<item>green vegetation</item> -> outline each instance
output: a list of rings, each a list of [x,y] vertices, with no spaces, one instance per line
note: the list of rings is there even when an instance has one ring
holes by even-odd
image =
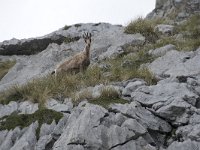
[[[110,104],[115,103],[119,103],[124,104],[128,102],[128,101],[125,100],[120,98],[120,96],[118,92],[113,88],[104,88],[102,91],[101,96],[97,98],[93,99],[92,98],[89,102],[93,104],[99,105],[107,109],[108,108]]]
[[[0,80],[8,73],[9,69],[13,67],[14,66],[16,62],[14,61],[6,61],[4,62],[0,62]]]
[[[68,30],[71,26],[65,25],[63,29],[64,30]]]
[[[74,26],[78,28],[79,26],[80,28],[81,24],[75,24]]]
[[[198,39],[199,38],[200,40],[200,15],[195,15],[190,18],[184,23],[180,25],[176,26],[177,33],[178,32],[179,32],[183,34],[185,38],[196,39]]]
[[[152,42],[154,43],[158,38],[158,33],[154,31],[154,27],[155,25],[163,22],[163,20],[159,19],[161,20],[156,19],[158,20],[151,20],[140,18],[137,19],[132,21],[131,21],[125,29],[125,33],[130,34],[134,34],[139,33],[143,35],[146,39],[147,41]]]
[[[64,41],[66,44],[72,42],[77,41],[81,38],[79,37],[72,37],[74,38],[70,37],[65,37]]]
[[[31,114],[20,114],[14,113],[8,116],[6,116],[0,119],[0,131],[3,130],[9,130],[13,129],[18,126],[18,127],[22,128],[27,127],[31,124],[36,121],[38,121],[39,125],[39,126],[36,131],[36,134],[38,138],[39,136],[40,128],[42,124],[46,123],[47,124],[51,124],[54,119],[56,123],[63,117],[63,114],[49,109],[44,109],[44,108],[36,111],[35,113]]]

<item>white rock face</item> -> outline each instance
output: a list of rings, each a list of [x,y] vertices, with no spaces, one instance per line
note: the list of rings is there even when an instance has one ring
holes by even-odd
[[[147,18],[151,19],[160,18],[167,18],[172,19],[177,21],[181,21],[185,19],[194,14],[199,14],[199,9],[200,1],[198,0],[156,0],[156,4],[155,8],[152,12],[147,15]],[[173,16],[173,18],[168,17],[170,16]],[[176,11],[176,14],[174,14],[174,11]]]
[[[200,51],[198,50],[194,52],[181,52],[174,50],[167,52],[163,57],[159,57],[148,66],[151,72],[160,78],[165,77],[169,77],[186,76],[194,76],[199,74],[200,72]]]
[[[19,114],[31,114],[38,110],[38,104],[35,104],[28,101],[21,102],[19,103],[11,101],[8,105],[4,105],[0,104],[0,118],[5,116],[9,115],[14,112],[19,112]]]
[[[150,50],[149,53],[150,54],[157,57],[165,55],[168,51],[175,50],[176,48],[174,45],[170,44],[156,49],[154,50]]]

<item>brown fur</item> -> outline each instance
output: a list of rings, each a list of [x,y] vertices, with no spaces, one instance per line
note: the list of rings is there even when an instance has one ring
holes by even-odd
[[[83,37],[85,41],[86,45],[83,51],[75,55],[70,59],[63,62],[62,64],[58,65],[54,72],[52,72],[52,74],[55,73],[56,76],[59,73],[75,73],[82,72],[87,69],[87,68],[90,64],[90,52],[91,38],[91,34],[87,34],[89,33],[85,34],[84,33]]]

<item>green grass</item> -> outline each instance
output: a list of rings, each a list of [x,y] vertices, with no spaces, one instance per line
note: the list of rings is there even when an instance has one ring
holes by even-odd
[[[9,69],[13,67],[16,63],[15,61],[7,61],[3,62],[0,62],[0,80],[8,73]]]
[[[18,126],[18,127],[22,128],[27,127],[33,123],[33,122],[38,121],[39,125],[39,126],[36,131],[36,134],[38,138],[39,136],[40,128],[42,124],[46,123],[47,124],[51,124],[54,119],[56,123],[63,117],[63,114],[59,112],[53,111],[55,110],[45,109],[44,108],[36,111],[35,113],[31,114],[20,114],[14,113],[8,116],[6,116],[0,119],[0,131],[3,130],[9,130],[13,129]]]
[[[65,25],[63,29],[64,30],[68,30],[71,26]]]
[[[152,42],[154,43],[158,38],[158,33],[154,31],[154,27],[158,24],[162,23],[164,21],[160,19],[161,20],[156,19],[158,20],[150,20],[142,18],[138,18],[138,19],[131,21],[126,27],[124,32],[128,34],[134,34],[139,33],[143,35],[146,39],[147,41]]]
[[[176,26],[176,32],[182,33],[183,34],[185,38],[196,39],[200,38],[200,15],[194,15],[192,16],[184,23],[180,25]]]
[[[104,88],[102,91],[101,95],[97,98],[89,100],[90,103],[94,104],[99,105],[107,109],[108,108],[110,104],[117,103],[119,103],[124,104],[128,102],[128,101],[125,100],[120,98],[120,94],[113,88]]]

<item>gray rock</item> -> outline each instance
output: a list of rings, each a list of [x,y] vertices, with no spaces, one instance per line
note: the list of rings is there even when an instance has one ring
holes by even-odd
[[[7,134],[5,136],[5,133],[4,134],[5,137],[4,138],[2,142],[1,140],[0,149],[3,150],[10,150],[11,148],[20,136],[21,134],[21,129],[20,131],[19,127],[17,127],[13,130],[7,131],[6,130]],[[5,132],[5,131],[0,131],[3,132]],[[2,137],[2,134],[1,135]]]
[[[60,120],[54,129],[53,133],[53,137],[54,135],[56,139],[57,138],[63,133],[63,129],[64,129],[67,123],[69,116],[70,115],[65,115],[64,117],[60,119]]]
[[[36,130],[38,126],[38,122],[34,122],[36,123],[31,124],[27,129],[24,134],[20,137],[12,147],[10,150],[25,150],[23,149],[30,150],[34,150],[35,145],[37,141],[36,139],[35,132],[36,134]]]
[[[174,26],[170,25],[162,24],[158,24],[160,25],[155,26],[154,30],[162,33],[162,34],[171,35],[173,34],[174,30]]]
[[[60,103],[57,101],[53,99],[51,99],[46,102],[46,106],[49,110],[50,109],[60,112],[67,112],[67,113],[71,112],[72,108],[73,108],[73,104],[70,100],[66,99],[64,103]]]
[[[124,143],[130,139],[136,136],[134,132],[130,132],[128,128],[122,128],[116,125],[112,125],[108,130],[107,134],[108,138],[108,147],[111,149],[116,146],[120,144]]]
[[[147,18],[151,19],[162,18],[173,19],[171,20],[181,21],[195,14],[199,14],[199,7],[200,3],[199,0],[156,0],[156,6],[154,10],[151,13],[147,15]],[[176,9],[179,8],[181,9]],[[177,13],[174,13],[175,12]]]
[[[149,111],[142,107],[141,106],[141,105],[135,102],[131,102],[130,104],[114,104],[110,106],[110,108],[112,111],[119,112],[125,115],[137,120],[141,125],[147,129],[150,129],[156,131],[166,132],[170,132],[171,130],[171,126],[165,121],[155,116]]]
[[[4,116],[9,115],[14,112],[18,110],[18,106],[17,102],[11,102],[7,105],[4,105],[0,104],[0,118],[2,118]]]
[[[193,141],[189,140],[182,142],[178,142],[176,141],[171,144],[167,149],[168,150],[200,150],[200,143],[198,142]]]
[[[29,101],[27,101],[19,103],[18,110],[20,113],[21,114],[32,114],[38,110],[38,103],[35,104]]]
[[[38,104],[35,104],[28,101],[21,102],[19,103],[13,101],[12,100],[9,104],[5,105],[0,104],[0,118],[11,114],[14,112],[18,112],[20,114],[31,114],[38,110]]]
[[[183,124],[188,123],[191,112],[194,112],[195,105],[197,100],[199,96],[197,95],[193,92],[187,87],[187,84],[183,83],[170,82],[168,83],[159,83],[159,84],[147,87],[142,87],[137,90],[131,94],[131,97],[142,104],[150,107],[154,110],[157,115],[169,120],[173,123],[177,125],[181,123]]]
[[[55,121],[53,121],[50,125],[45,123],[45,124],[42,125],[40,129],[40,133],[39,136],[41,137],[47,135],[49,135],[53,132],[56,125]]]
[[[125,127],[129,129],[129,130],[134,132],[137,136],[141,135],[145,135],[143,134],[147,133],[147,130],[139,123],[134,119],[127,119],[122,125],[122,127]]]
[[[174,45],[170,44],[156,49],[154,50],[150,50],[149,53],[150,54],[154,56],[159,57],[165,55],[168,51],[173,50],[177,49],[176,48]]]
[[[93,105],[87,104],[86,105],[83,110],[80,114],[79,116],[75,116],[72,118],[70,117],[68,121],[69,122],[65,128],[63,133],[54,145],[53,149],[56,150],[66,149],[66,150],[70,149],[70,150],[77,145],[85,146],[88,147],[88,146],[95,150],[96,149],[102,146],[101,135],[101,128],[99,127],[98,126],[100,122],[100,119],[104,116],[107,111],[101,107]]]
[[[146,85],[146,82],[144,81],[139,80],[141,81],[129,82],[128,84],[122,91],[122,95],[125,96],[131,96],[131,93],[137,89],[137,88],[141,86]]]
[[[33,150],[45,150],[47,144],[52,140],[52,136],[50,135],[46,135],[41,137],[40,138],[35,146],[35,149]]]
[[[157,58],[156,60],[151,63],[148,67],[152,73],[159,77],[159,78],[168,77],[187,76],[194,76],[199,74],[200,66],[200,55],[198,51],[192,52],[180,52],[173,50],[168,52],[162,57]]]
[[[4,131],[0,131],[0,146],[2,144],[6,137],[8,132],[7,130],[2,130]]]

